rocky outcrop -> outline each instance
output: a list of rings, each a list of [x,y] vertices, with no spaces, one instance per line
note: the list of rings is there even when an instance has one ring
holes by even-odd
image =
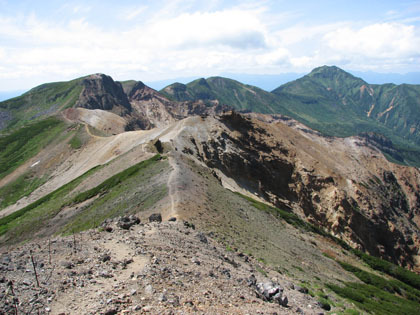
[[[196,156],[210,167],[220,170],[227,176],[234,179],[241,187],[286,210],[293,211],[312,224],[319,226],[350,243],[352,246],[410,268],[418,267],[419,247],[420,243],[419,204],[420,172],[415,168],[399,166],[388,162],[378,151],[365,145],[362,139],[354,138],[344,139],[324,138],[315,133],[307,132],[301,129],[293,129],[280,122],[274,121],[269,123],[254,119],[231,111],[218,119],[225,127],[210,131],[214,135],[205,140],[201,137],[190,136],[191,148],[185,151]]]
[[[365,139],[367,144],[376,148],[383,152],[388,154],[397,161],[402,162],[400,163],[404,162],[404,158],[397,149],[395,149],[391,140],[384,136],[380,134],[374,132],[370,132],[368,133],[361,133],[359,136]]]
[[[102,74],[94,74],[83,79],[82,84],[83,88],[78,100],[75,105],[75,107],[80,107],[88,109],[98,109],[110,111],[121,116],[127,116],[132,110],[131,106],[120,82],[116,82],[109,76]]]
[[[229,109],[225,106],[219,106],[217,103],[208,105],[205,104],[201,101],[192,101],[178,102],[170,100],[158,92],[139,81],[135,83],[132,87],[126,89],[127,96],[133,109],[132,118],[128,129],[148,129],[165,126],[175,121],[183,119],[192,115],[206,115],[220,113],[224,110]]]

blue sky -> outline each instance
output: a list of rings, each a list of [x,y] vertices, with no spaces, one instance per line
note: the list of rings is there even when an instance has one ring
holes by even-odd
[[[45,82],[66,80],[97,72],[106,73],[118,80],[131,79],[151,81],[183,77],[210,76],[225,73],[258,74],[305,73],[320,65],[336,65],[348,71],[367,71],[401,73],[420,72],[420,1],[405,0],[393,1],[326,0],[312,1],[227,1],[209,0],[205,1],[171,0],[137,1],[122,0],[116,1],[12,1],[0,0],[0,91],[27,89]]]

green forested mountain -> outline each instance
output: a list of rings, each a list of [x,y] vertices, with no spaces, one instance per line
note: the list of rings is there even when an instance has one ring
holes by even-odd
[[[313,114],[318,122],[327,124],[337,122],[343,122],[348,128],[331,132],[346,135],[356,132],[373,131],[384,132],[386,136],[398,136],[417,145],[420,145],[420,86],[403,84],[403,85],[386,84],[382,85],[370,85],[364,81],[336,67],[328,67],[324,66],[316,69],[302,78],[281,86],[273,91],[280,99],[288,99],[292,98],[296,100],[295,104],[300,104],[301,110],[310,113],[316,113],[320,115]],[[390,131],[383,131],[381,127],[384,127]]]
[[[420,85],[396,85],[392,84],[372,85],[336,67],[323,66],[315,69],[306,76],[283,85],[270,92],[229,79],[218,77],[196,80],[185,85],[176,83],[164,88],[161,92],[171,99],[179,101],[194,100],[216,100],[237,110],[265,113],[277,113],[287,115],[327,135],[343,137],[368,133],[373,133],[385,136],[392,141],[392,148],[383,151],[391,158],[401,163],[420,165]]]
[[[286,112],[290,114],[280,103],[275,95],[254,86],[246,85],[231,79],[220,77],[212,77],[207,79],[201,78],[187,84],[175,83],[164,88],[160,92],[167,97],[176,101],[185,101],[202,100],[210,104],[210,101],[216,100],[220,103],[242,111],[252,111],[269,114],[281,112]]]

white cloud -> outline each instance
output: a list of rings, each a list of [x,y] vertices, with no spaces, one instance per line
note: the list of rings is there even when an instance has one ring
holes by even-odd
[[[325,40],[330,48],[345,55],[356,55],[371,58],[406,58],[420,56],[420,35],[413,25],[407,25],[396,23],[382,23],[369,25],[358,29],[355,29],[350,27],[340,28],[325,35]]]
[[[116,10],[115,15],[116,19],[105,26],[87,16],[83,17],[83,12],[88,12],[87,8],[77,8],[77,20],[71,14],[67,20],[45,20],[34,14],[12,17],[0,17],[0,79],[1,90],[27,88],[31,86],[9,86],[8,78],[31,77],[30,85],[38,78],[39,84],[48,77],[66,79],[97,72],[103,72],[120,79],[160,80],[170,77],[216,75],[223,72],[274,73],[285,71],[303,72],[324,64],[334,64],[362,70],[389,69],[420,71],[420,37],[418,27],[414,24],[400,22],[386,23],[357,23],[345,22],[308,25],[301,21],[293,26],[280,27],[283,17],[289,26],[292,14],[283,12],[277,16],[278,20],[273,21],[274,14],[261,4],[249,4],[216,10],[217,1],[208,4],[210,9],[191,10],[195,1],[169,1],[167,6],[155,11],[152,7],[139,6]],[[112,22],[123,20],[130,23],[130,27],[120,28]]]
[[[264,35],[265,31],[264,26],[257,17],[254,12],[250,11],[233,9],[224,11],[206,12],[185,13],[173,18],[156,21],[146,24],[146,28],[142,28],[143,33],[149,40],[153,39],[159,46],[166,47],[190,48],[194,46],[217,45],[230,46],[233,48],[259,48],[265,45]]]

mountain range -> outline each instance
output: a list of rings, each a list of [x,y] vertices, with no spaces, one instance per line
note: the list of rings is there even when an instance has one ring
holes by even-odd
[[[393,84],[379,85],[371,85],[336,67],[329,67],[323,66],[314,70],[306,76],[278,87],[270,93],[252,86],[245,85],[233,80],[216,77],[196,80],[186,85],[175,83],[161,90],[162,94],[174,100],[180,101],[205,100],[216,100],[221,104],[228,104],[237,110],[258,112],[271,114],[276,113],[289,116],[326,135],[343,137],[368,133],[379,134],[389,139],[393,144],[394,148],[383,148],[384,152],[395,161],[419,166],[420,146],[419,107],[420,86],[404,84],[398,86]]]
[[[280,313],[319,312],[325,310],[391,314],[397,312],[416,314],[420,300],[420,174],[419,85],[371,85],[338,68],[323,66],[301,78],[283,85],[270,92],[230,79],[219,77],[195,80],[187,84],[175,83],[157,91],[138,81],[115,81],[105,74],[95,74],[70,81],[44,84],[20,96],[0,103],[0,268],[5,275],[0,285],[5,302],[10,298],[10,278],[21,303],[7,302],[10,311],[49,308],[52,313],[71,312],[136,311],[163,313],[169,311],[247,313],[259,308],[272,312],[274,303]],[[37,301],[32,298],[39,287],[27,277],[28,263],[43,260],[41,286],[49,285],[50,291],[40,291]],[[289,296],[289,301],[259,289],[266,287],[281,292]],[[227,286],[234,287],[241,297],[226,292]],[[80,298],[80,306],[71,302]]]

